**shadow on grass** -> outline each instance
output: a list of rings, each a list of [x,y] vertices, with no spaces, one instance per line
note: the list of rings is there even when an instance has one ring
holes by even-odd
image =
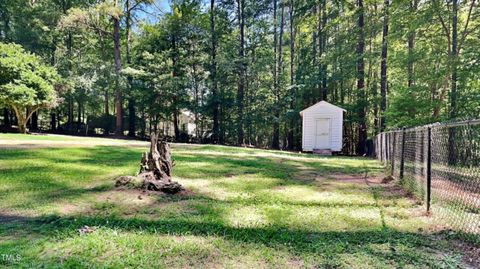
[[[28,236],[42,240],[64,240],[78,236],[78,229],[85,225],[151,235],[193,235],[203,237],[215,236],[230,242],[251,244],[276,250],[284,249],[295,255],[319,255],[327,258],[334,266],[340,255],[346,254],[371,256],[387,264],[393,260],[398,264],[413,264],[434,267],[434,262],[418,254],[419,249],[434,248],[435,243],[430,236],[414,233],[402,232],[391,228],[365,223],[359,225],[348,223],[349,230],[342,231],[332,230],[319,231],[313,227],[292,228],[285,223],[281,214],[288,214],[291,209],[282,207],[273,213],[271,225],[254,228],[232,226],[226,223],[225,215],[244,205],[269,205],[310,206],[319,207],[318,214],[322,214],[326,208],[339,207],[352,207],[352,213],[359,207],[376,206],[362,203],[296,201],[287,197],[262,196],[262,191],[286,186],[315,186],[317,191],[338,186],[316,186],[312,180],[296,180],[293,176],[301,170],[299,166],[303,165],[319,174],[337,172],[361,173],[366,169],[377,169],[365,167],[359,160],[348,158],[312,158],[312,163],[271,156],[235,156],[231,149],[223,150],[233,155],[218,155],[200,152],[194,149],[187,153],[183,150],[173,154],[177,164],[174,172],[177,177],[191,180],[206,179],[228,190],[249,192],[254,198],[243,198],[220,201],[206,196],[197,195],[192,197],[159,196],[159,200],[166,203],[190,199],[195,210],[161,215],[154,219],[118,215],[108,210],[99,210],[64,216],[55,214],[37,217],[0,214],[0,236],[18,238],[17,243],[0,243],[0,249],[23,248],[27,251],[35,241],[19,240]],[[2,194],[0,200],[7,195],[18,195],[26,184],[33,194],[18,201],[28,204],[44,204],[109,190],[110,176],[136,170],[141,150],[115,147],[95,147],[86,149],[38,149],[31,151],[10,151],[0,157],[0,161],[14,161],[18,159],[27,163],[39,160],[46,163],[36,166],[21,166],[1,169],[0,173],[6,177],[12,194]],[[368,189],[359,190],[353,186],[342,186],[343,190],[353,194],[368,193]],[[228,181],[235,177],[246,177],[239,187]],[[267,178],[267,183],[259,184],[255,178]],[[344,221],[356,221],[352,216]],[[376,249],[379,245],[387,248]]]
[[[285,249],[294,255],[317,255],[327,257],[335,261],[341,254],[357,254],[374,256],[387,264],[393,260],[398,264],[420,264],[430,266],[435,265],[434,261],[426,260],[416,252],[421,248],[428,253],[434,251],[435,244],[431,236],[425,236],[420,234],[397,231],[393,229],[379,229],[352,231],[333,231],[317,232],[306,230],[295,230],[276,225],[264,228],[240,228],[228,226],[219,221],[201,222],[175,219],[147,220],[136,218],[124,219],[112,216],[103,217],[97,216],[88,217],[80,215],[65,217],[54,215],[36,218],[31,218],[18,216],[0,215],[0,220],[4,221],[3,233],[25,233],[31,236],[40,235],[44,237],[54,237],[59,240],[77,236],[77,230],[85,225],[124,231],[139,232],[143,234],[176,236],[191,235],[204,237],[209,236],[219,237],[230,242],[247,243],[275,249]],[[375,247],[384,245],[388,248],[382,251]],[[9,247],[0,242],[0,247]]]
[[[113,186],[113,178],[120,175],[133,173],[137,168],[137,162],[141,155],[141,151],[130,148],[108,147],[83,148],[42,149],[26,150],[5,150],[0,155],[0,183],[3,191],[0,195],[0,207],[5,206],[13,208],[33,208],[65,199],[73,199],[91,193],[103,192]]]
[[[15,162],[19,161],[25,164],[11,167],[0,168],[4,188],[10,191],[0,196],[0,200],[4,197],[11,197],[15,193],[25,195],[16,203],[10,203],[9,207],[16,208],[29,208],[66,199],[73,199],[81,196],[104,191],[110,189],[109,184],[113,185],[112,178],[125,173],[121,171],[135,171],[142,150],[138,149],[103,146],[98,146],[91,148],[39,149],[31,150],[7,150],[0,157],[0,161]],[[304,162],[270,156],[235,156],[237,148],[222,148],[220,151],[233,154],[219,155],[197,151],[213,148],[211,146],[192,147],[189,152],[180,151],[173,156],[177,164],[174,170],[175,176],[187,179],[209,179],[217,186],[227,190],[247,192],[258,194],[255,199],[239,201],[243,203],[255,203],[270,199],[294,205],[321,206],[332,206],[336,203],[322,203],[289,201],[270,196],[264,199],[258,196],[267,195],[261,191],[292,186],[316,186],[318,191],[326,190],[326,183],[321,186],[315,185],[314,178],[307,180],[295,180],[295,175],[299,170],[298,166]],[[346,160],[343,166],[329,158],[321,158],[309,166],[319,173],[327,175],[328,171],[335,171],[339,172],[345,169],[357,172],[364,168],[350,158],[339,158],[340,162]],[[331,188],[340,188],[346,192],[357,193],[361,191],[353,186],[335,186]],[[239,182],[228,179],[239,176],[249,179]],[[264,177],[271,181],[260,182]],[[350,202],[338,206],[352,205]],[[367,203],[358,206],[369,206]],[[243,150],[248,152],[253,151],[248,149]],[[323,163],[322,160],[331,160]]]
[[[214,178],[228,177],[247,174],[257,174],[262,176],[283,179],[292,179],[294,174],[298,172],[301,166],[313,171],[318,175],[322,175],[326,176],[331,173],[360,174],[366,171],[370,172],[378,172],[382,170],[382,166],[370,164],[366,166],[362,163],[363,159],[344,157],[326,157],[322,159],[313,159],[315,162],[305,162],[296,160],[282,159],[282,156],[251,156],[217,155],[210,153],[197,153],[193,152],[188,154],[180,153],[173,156],[178,165],[175,170],[175,174],[180,177],[191,178]]]

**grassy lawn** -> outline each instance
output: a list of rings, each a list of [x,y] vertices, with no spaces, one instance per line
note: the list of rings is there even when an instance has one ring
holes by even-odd
[[[450,245],[449,238],[436,234],[434,219],[424,216],[422,207],[412,199],[406,198],[396,186],[378,183],[382,168],[376,160],[344,157],[319,157],[314,155],[214,146],[173,145],[174,169],[175,180],[187,187],[187,192],[174,196],[114,188],[114,178],[120,175],[133,174],[137,171],[141,153],[147,148],[114,146],[19,149],[0,149],[0,255],[19,255],[20,259],[0,258],[0,266],[16,268],[46,267],[173,268],[283,268],[287,267],[326,268],[448,268],[463,267],[461,252]],[[0,135],[0,140],[17,139],[35,139],[29,136]],[[86,225],[96,228],[93,233],[81,234],[77,230]],[[51,141],[62,139],[54,136]]]
[[[106,141],[111,141],[115,139],[110,139],[91,137],[81,137],[61,135],[54,135],[32,134],[34,135],[7,133],[3,133],[1,134],[0,135],[0,140],[11,141],[11,140],[22,141],[76,141],[80,140],[85,141],[99,141],[97,140]]]

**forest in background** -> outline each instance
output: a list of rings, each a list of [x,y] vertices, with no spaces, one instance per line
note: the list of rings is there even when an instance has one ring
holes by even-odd
[[[159,129],[162,121],[174,122],[175,141],[187,140],[178,121],[179,114],[186,109],[193,113],[197,127],[195,141],[199,142],[287,149],[299,149],[301,145],[301,122],[299,111],[321,100],[325,100],[346,109],[344,137],[345,153],[364,155],[366,140],[384,130],[413,126],[440,121],[480,117],[480,11],[476,0],[404,0],[400,1],[380,0],[171,0],[167,9],[154,0],[1,0],[0,5],[0,42],[13,46],[13,42],[40,57],[44,63],[54,67],[59,75],[55,88],[59,101],[57,106],[32,112],[28,129],[71,134],[86,134],[85,128],[100,128],[107,134],[125,135],[142,138]],[[15,125],[17,120],[10,106],[4,100],[1,118],[5,126]]]

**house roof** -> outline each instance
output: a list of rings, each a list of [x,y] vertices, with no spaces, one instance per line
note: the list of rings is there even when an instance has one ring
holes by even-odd
[[[317,103],[301,111],[300,110],[300,115],[304,116],[303,115],[303,113],[309,110],[315,108],[313,107],[324,106],[329,106],[336,109],[341,110],[344,112],[346,112],[346,110],[342,108],[332,104],[325,101],[321,101]]]

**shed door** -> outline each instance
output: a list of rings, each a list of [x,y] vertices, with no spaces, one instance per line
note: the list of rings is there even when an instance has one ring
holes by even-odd
[[[328,118],[319,118],[315,120],[315,145],[314,149],[330,149],[330,119]]]

